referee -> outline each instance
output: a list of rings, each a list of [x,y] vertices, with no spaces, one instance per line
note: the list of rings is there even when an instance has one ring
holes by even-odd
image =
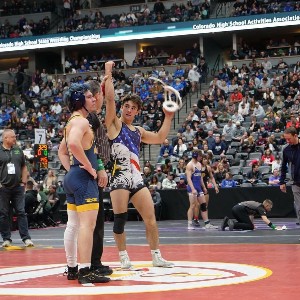
[[[90,116],[89,121],[92,126],[93,120],[98,119],[99,123],[97,122],[99,126],[95,131],[95,140],[101,167],[97,172],[98,177],[99,197],[99,209],[93,236],[93,245],[91,261],[91,268],[95,271],[104,276],[113,274],[113,270],[107,266],[104,266],[101,261],[101,259],[103,252],[104,226],[104,215],[103,192],[103,188],[107,186],[108,181],[108,177],[104,167],[110,160],[110,156],[111,150],[107,136],[106,131],[101,121],[101,109],[103,102],[104,97],[103,92],[101,88],[105,81],[100,86],[99,82],[95,80],[88,81],[89,82],[93,95],[96,99],[97,113],[93,113],[93,116]],[[113,90],[111,91],[107,91],[107,96],[115,95]],[[105,67],[108,68],[109,64]]]
[[[223,220],[221,226],[221,230],[225,230],[228,226],[230,231],[235,230],[254,230],[255,227],[253,222],[255,216],[260,216],[262,219],[270,228],[280,230],[282,227],[275,226],[267,217],[267,212],[271,211],[273,204],[272,200],[266,199],[262,203],[254,201],[245,201],[240,203],[236,205],[232,208],[232,215],[236,218],[237,222],[231,220],[226,216]]]
[[[26,247],[30,247],[34,246],[28,231],[28,223],[27,216],[25,212],[25,186],[27,182],[27,168],[25,164],[25,158],[23,152],[16,144],[16,136],[14,131],[10,129],[4,129],[2,136],[2,144],[0,147],[0,230],[3,240],[2,247],[10,247],[12,242],[11,235],[11,223],[10,212],[14,209],[17,216],[19,232],[20,236]]]

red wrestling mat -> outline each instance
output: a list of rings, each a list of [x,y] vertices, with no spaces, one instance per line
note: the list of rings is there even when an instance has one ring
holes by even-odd
[[[299,295],[300,261],[300,245],[198,245],[162,245],[161,249],[164,257],[175,262],[176,267],[171,269],[153,268],[150,263],[150,254],[148,246],[129,246],[128,251],[135,268],[131,271],[122,271],[118,269],[117,251],[115,247],[106,247],[103,261],[108,262],[115,268],[111,283],[82,286],[75,281],[68,281],[62,274],[64,270],[65,262],[63,249],[48,249],[34,248],[22,250],[6,250],[0,251],[0,300],[32,297],[36,299],[64,299],[69,300],[79,299],[124,300],[149,299],[153,300],[170,299],[174,300],[179,299],[235,299],[252,300],[262,297],[266,300],[271,299],[298,299]]]

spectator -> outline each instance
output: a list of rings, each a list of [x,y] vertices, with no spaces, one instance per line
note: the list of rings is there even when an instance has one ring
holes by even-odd
[[[27,181],[26,187],[25,198],[25,212],[28,214],[32,214],[35,212],[38,205],[37,191],[32,189],[34,186],[32,181]]]
[[[222,188],[229,188],[236,187],[236,183],[232,178],[232,174],[230,172],[226,172],[225,179],[222,180],[221,185]]]
[[[187,124],[186,129],[183,133],[182,135],[185,141],[187,142],[192,141],[195,135],[195,132],[192,130],[190,125],[188,125]]]
[[[286,74],[288,71],[288,67],[287,63],[283,61],[283,58],[280,58],[278,64],[276,66],[277,71],[282,74]]]
[[[241,141],[241,140],[243,136],[246,131],[247,130],[243,127],[242,127],[240,122],[238,120],[235,125],[236,125],[235,129],[233,130],[232,137],[234,141],[242,142]]]
[[[183,139],[182,138],[178,138],[177,146],[176,144],[174,148],[173,155],[174,159],[177,160],[182,157],[184,152],[187,148],[187,146],[183,143]]]
[[[165,158],[165,165],[164,163],[161,167],[163,173],[167,174],[174,171],[173,170],[173,169],[171,160],[167,158],[166,160]]]
[[[149,160],[147,160],[144,165],[144,167],[149,167],[151,171],[152,174],[154,174],[154,170],[155,168],[154,167]]]
[[[221,183],[224,178],[225,180],[225,176],[227,172],[222,163],[218,163],[217,166],[215,173],[214,171],[214,176],[216,183],[220,186]]]
[[[195,65],[193,65],[190,70],[188,74],[188,79],[191,83],[191,90],[193,94],[198,88],[198,83],[201,76],[198,72],[197,70],[197,66]]]
[[[250,132],[258,132],[260,129],[260,125],[261,124],[257,123],[257,119],[253,114],[251,117],[251,123],[249,129]]]
[[[281,170],[281,166],[282,162],[280,156],[278,155],[276,155],[275,159],[272,163],[272,173],[276,168],[279,172]]]
[[[255,144],[253,136],[249,136],[248,138],[244,139],[241,145],[241,148],[242,152],[251,153],[251,152],[255,152],[255,148],[256,144]]]
[[[246,175],[246,182],[248,182],[252,184],[253,185],[257,184],[257,183],[261,182],[262,178],[262,175],[260,171],[259,170],[259,165],[257,163],[253,163],[251,169]]]
[[[225,154],[226,148],[226,144],[221,140],[220,135],[216,135],[215,139],[215,143],[213,145],[212,149],[211,149],[214,155],[220,155]]]
[[[232,121],[236,124],[238,122],[242,123],[244,120],[243,116],[241,114],[240,115],[238,111],[235,111],[232,117],[231,116]]]
[[[158,158],[158,162],[160,162],[164,159],[169,158],[170,160],[173,156],[173,146],[171,145],[169,145],[169,140],[167,139],[166,138],[163,144],[163,145],[160,150],[160,154]]]
[[[272,64],[269,59],[268,57],[265,57],[262,63],[263,71],[265,74],[269,74],[272,68]]]
[[[50,188],[50,186],[58,184],[57,183],[57,178],[54,173],[53,170],[49,169],[47,174],[44,179],[43,184],[44,189],[49,190]]]
[[[272,152],[270,149],[266,149],[268,150],[265,150],[264,154],[262,155],[261,160],[262,165],[267,166],[271,166],[273,161],[275,160],[274,155],[273,157]]]
[[[272,186],[280,186],[280,176],[279,171],[278,169],[274,169],[272,173],[273,173],[269,178],[268,184]]]
[[[174,180],[174,174],[171,172],[169,172],[167,176],[168,177],[164,179],[162,183],[162,189],[166,190],[175,189],[176,189],[177,185],[175,181]]]
[[[156,188],[152,185],[148,187],[153,201],[155,212],[156,219],[158,219],[159,220],[161,208],[161,197],[159,193]]]
[[[280,117],[276,116],[278,117],[275,117],[275,121],[272,126],[272,131],[275,132],[283,132],[284,130],[284,125],[282,121],[281,122]]]
[[[264,108],[258,103],[260,102],[255,102],[255,107],[253,111],[253,114],[252,115],[256,117],[258,121],[263,119],[265,115],[265,113]]]
[[[148,167],[144,167],[143,172],[143,181],[146,186],[149,187],[150,182],[152,177],[152,173],[150,168]]]
[[[184,175],[180,175],[179,180],[179,182],[177,184],[177,189],[186,189],[187,187],[185,180],[185,176]]]
[[[222,136],[223,134],[223,136],[228,135],[232,136],[234,130],[236,125],[232,123],[234,122],[230,119],[228,122],[228,124],[226,124],[223,128]]]
[[[244,117],[249,115],[249,104],[246,99],[247,98],[243,98],[241,102],[239,103],[238,112],[238,113]]]
[[[156,176],[159,182],[162,183],[165,178],[166,178],[166,174],[162,172],[162,171],[161,167],[157,167],[156,169],[156,173],[155,171],[154,176]]]
[[[183,158],[180,158],[177,165],[174,170],[177,176],[178,175],[184,173],[185,173],[186,169],[186,164]]]
[[[151,186],[153,188],[155,188],[153,189],[160,190],[162,187],[162,183],[158,180],[158,176],[154,174],[151,178],[149,184],[149,190]],[[162,171],[161,173],[163,174]]]
[[[56,185],[50,185],[48,195],[48,200],[51,205],[52,209],[53,209],[54,206],[57,206],[57,202],[59,202],[59,198],[56,191]]]
[[[157,0],[155,4],[154,5],[153,10],[156,15],[160,15],[164,14],[165,10],[165,7],[162,1],[161,0]]]

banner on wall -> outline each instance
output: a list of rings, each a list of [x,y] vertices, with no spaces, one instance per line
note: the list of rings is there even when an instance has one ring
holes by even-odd
[[[63,47],[75,45],[84,45],[96,43],[114,42],[119,41],[137,40],[141,39],[167,37],[184,35],[203,34],[215,33],[220,32],[270,28],[285,26],[299,26],[300,22],[300,11],[272,14],[244,16],[230,18],[225,18],[183,22],[166,23],[143,26],[137,26],[122,28],[96,30],[92,31],[83,31],[39,36],[23,37],[12,39],[0,39],[0,53],[12,51],[18,51],[34,49],[39,49],[55,47]]]

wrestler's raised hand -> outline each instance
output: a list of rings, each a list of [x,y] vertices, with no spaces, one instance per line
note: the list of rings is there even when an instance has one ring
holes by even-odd
[[[105,74],[108,75],[110,74],[108,73],[111,73],[113,68],[115,65],[116,64],[112,61],[107,61],[105,64]]]
[[[163,107],[163,112],[164,110],[165,117],[171,118],[172,120],[173,116],[174,118],[175,112],[171,112],[167,110]]]

